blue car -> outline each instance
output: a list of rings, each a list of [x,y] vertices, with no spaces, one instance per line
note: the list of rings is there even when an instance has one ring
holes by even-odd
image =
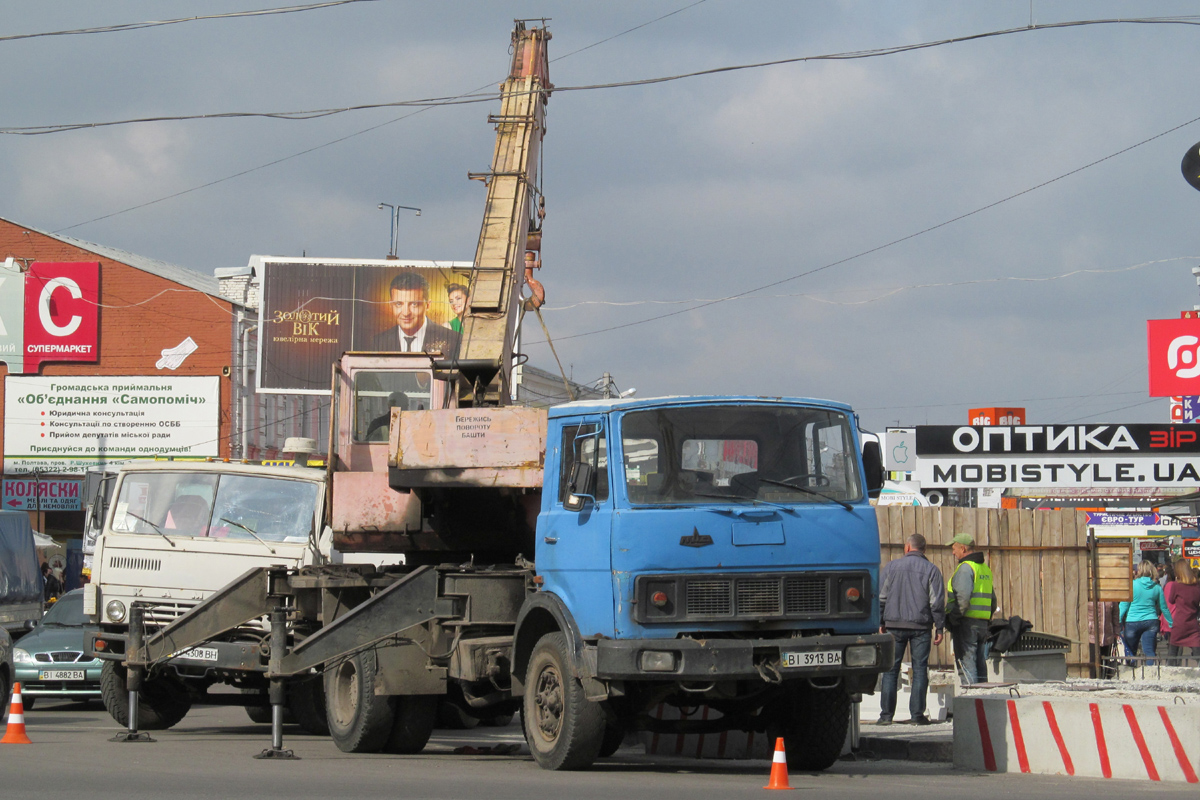
[[[30,709],[38,698],[86,700],[97,699],[101,696],[100,679],[102,660],[87,658],[83,652],[84,631],[87,620],[82,611],[83,590],[74,590],[62,596],[50,609],[32,632],[21,638],[12,651],[15,664],[15,680],[21,683],[24,709]]]

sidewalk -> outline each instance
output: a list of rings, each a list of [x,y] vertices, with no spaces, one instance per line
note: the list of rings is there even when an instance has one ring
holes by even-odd
[[[859,759],[893,759],[926,762],[953,762],[953,722],[949,721],[922,726],[898,723],[887,726],[881,726],[864,720],[860,725],[859,747],[852,756]]]

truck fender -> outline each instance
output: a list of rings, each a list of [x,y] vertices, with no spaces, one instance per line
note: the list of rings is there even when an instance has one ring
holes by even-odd
[[[570,611],[558,596],[549,592],[537,592],[527,596],[516,621],[512,658],[511,676],[513,697],[524,695],[524,679],[532,652],[537,643],[545,634],[561,631],[565,636],[571,657],[571,667],[575,677],[585,682],[593,673],[585,666],[584,647],[581,635]]]

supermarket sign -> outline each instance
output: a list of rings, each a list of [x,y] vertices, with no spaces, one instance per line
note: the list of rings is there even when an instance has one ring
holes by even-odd
[[[34,262],[25,270],[20,269],[12,257],[0,264],[0,361],[7,364],[9,374],[37,373],[42,362],[94,362],[98,360],[98,298],[100,266],[98,262],[74,263],[56,263]]]
[[[81,500],[81,481],[70,479],[49,479],[35,480],[31,478],[11,478],[2,480],[2,498],[0,502],[4,510],[78,511],[82,509]]]

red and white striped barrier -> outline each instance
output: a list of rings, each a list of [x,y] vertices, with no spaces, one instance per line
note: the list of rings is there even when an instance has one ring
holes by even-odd
[[[1011,772],[1194,783],[1200,783],[1200,701],[1189,705],[1161,703],[1153,700],[1044,697],[1006,698],[1002,696],[968,697],[956,697],[954,711],[954,764],[959,768],[995,772]]]

